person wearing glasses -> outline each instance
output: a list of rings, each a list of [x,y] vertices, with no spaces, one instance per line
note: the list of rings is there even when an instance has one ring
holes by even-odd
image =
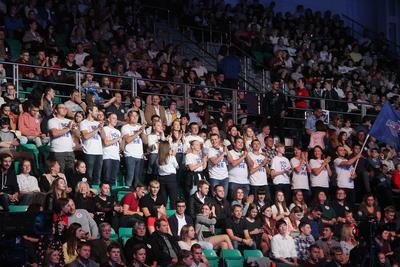
[[[49,139],[45,134],[41,132],[39,114],[39,108],[31,104],[28,111],[23,113],[18,119],[18,126],[20,131],[23,136],[27,138],[28,142],[32,142],[38,147],[43,146],[41,145],[49,143]]]

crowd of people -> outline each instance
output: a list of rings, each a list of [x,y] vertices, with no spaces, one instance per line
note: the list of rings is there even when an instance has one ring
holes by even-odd
[[[179,44],[162,44],[146,30],[146,24],[134,11],[134,3],[127,1],[106,2],[72,1],[56,4],[50,0],[38,3],[32,0],[27,3],[17,1],[7,5],[0,1],[1,20],[5,27],[0,30],[0,59],[8,61],[15,57],[4,37],[20,40],[23,46],[17,62],[33,66],[19,65],[19,73],[23,79],[18,88],[33,88],[27,101],[17,98],[16,85],[10,82],[7,66],[0,65],[2,87],[0,129],[1,174],[0,203],[3,212],[7,213],[13,205],[29,205],[28,215],[42,211],[51,212],[52,227],[47,234],[28,233],[18,237],[18,244],[26,253],[26,263],[35,266],[210,266],[202,251],[212,249],[222,256],[225,249],[260,250],[264,256],[245,263],[251,265],[266,266],[272,262],[278,266],[398,266],[400,254],[397,214],[400,189],[400,153],[372,138],[366,139],[373,122],[372,117],[340,116],[338,111],[356,114],[365,106],[368,114],[377,114],[386,99],[399,108],[398,83],[394,68],[388,68],[389,51],[384,42],[367,38],[358,41],[352,38],[336,16],[314,12],[298,7],[295,13],[282,15],[273,11],[274,5],[264,6],[255,1],[250,4],[226,5],[218,1],[214,3],[189,1],[183,5],[183,13],[199,26],[230,25],[236,42],[250,51],[271,51],[271,59],[264,55],[264,67],[271,69],[272,87],[263,100],[261,125],[241,118],[236,125],[231,113],[234,106],[244,118],[247,112],[246,92],[237,91],[238,105],[232,105],[232,92],[221,88],[237,88],[241,62],[238,57],[221,49],[217,73],[208,72],[199,58],[186,59]],[[288,112],[298,115],[306,109],[312,109],[300,131],[302,138],[297,140],[289,154],[283,142],[286,134],[283,130]],[[318,101],[292,98],[296,95],[349,102],[326,102],[325,108],[333,114],[329,123],[323,120],[323,110]],[[190,113],[182,112],[185,101],[183,87],[173,82],[184,82],[190,86]],[[64,84],[75,83],[74,77],[61,70],[82,71],[81,87],[72,89]],[[113,234],[126,227],[133,228],[130,240],[114,240]],[[137,78],[138,96],[131,97],[132,83],[113,74]],[[69,32],[66,51],[56,39],[56,32]],[[118,182],[131,189],[120,200],[115,186]],[[56,93],[66,95],[69,99],[56,102]],[[22,148],[28,144],[34,146],[38,153]]]

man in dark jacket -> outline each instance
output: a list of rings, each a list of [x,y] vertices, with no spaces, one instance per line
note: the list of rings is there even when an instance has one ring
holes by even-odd
[[[146,225],[144,222],[136,222],[134,225],[132,232],[132,237],[128,239],[124,247],[124,251],[127,263],[131,263],[133,260],[134,251],[134,247],[141,244],[145,245],[147,241],[147,237],[146,230],[147,230]],[[146,254],[149,255],[151,254],[150,249],[149,247],[145,246],[146,250]],[[145,261],[148,263],[150,262]]]
[[[271,91],[267,92],[263,101],[262,109],[263,107],[263,113],[266,117],[264,118],[265,122],[271,125],[271,127],[275,129],[280,138],[283,137],[282,129],[284,125],[284,118],[286,115],[286,111],[287,105],[285,96],[280,90],[280,84],[277,80],[272,82]]]
[[[198,189],[194,194],[190,196],[189,200],[190,210],[189,208],[189,213],[192,218],[196,218],[196,215],[200,213],[202,205],[207,203],[212,205],[214,203],[213,202],[212,198],[208,196],[209,190],[209,183],[205,180],[200,180],[198,183]]]
[[[162,219],[158,219],[155,223],[155,227],[156,231],[150,236],[147,246],[151,248],[152,255],[150,256],[152,263],[156,262],[156,266],[167,266],[177,263],[178,259],[178,255],[180,248],[177,242],[168,232],[169,226],[167,220]]]
[[[180,235],[181,228],[185,225],[193,225],[193,221],[191,217],[189,215],[185,214],[186,206],[185,200],[181,199],[178,199],[176,203],[176,213],[172,215],[168,218],[169,225],[173,236],[174,237],[178,240]]]
[[[226,224],[226,220],[230,215],[230,204],[227,200],[225,196],[225,194],[224,187],[221,185],[217,185],[214,187],[214,191],[213,204],[215,208],[215,213],[217,221],[216,226],[218,228],[225,228]]]
[[[0,206],[2,206],[4,211],[9,211],[9,206],[11,202],[18,202],[18,196],[19,188],[15,172],[12,166],[12,162],[13,160],[11,154],[4,154],[1,158],[1,167],[0,174],[1,178],[0,183]]]

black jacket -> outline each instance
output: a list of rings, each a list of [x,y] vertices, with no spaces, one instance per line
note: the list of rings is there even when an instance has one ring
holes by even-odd
[[[168,218],[169,225],[173,236],[174,237],[178,239],[178,237],[180,233],[178,233],[178,220],[175,214]],[[191,217],[191,216],[185,214],[185,218],[186,224],[193,225],[193,220]]]
[[[216,217],[217,221],[216,227],[219,228],[224,228],[226,223],[226,219],[229,218],[230,214],[230,204],[225,198],[221,200],[219,200],[214,197],[212,200],[213,200],[213,204],[215,208]]]
[[[151,250],[150,260],[151,258],[153,262],[154,261],[157,261],[157,265],[160,266],[167,266],[171,264],[172,258],[168,250],[167,244],[166,243],[163,237],[163,234],[168,239],[171,244],[173,250],[174,250],[177,256],[180,250],[181,250],[179,246],[177,241],[173,238],[173,236],[168,234],[164,234],[158,231],[155,231],[150,237],[147,244]]]
[[[190,196],[189,201],[189,214],[192,218],[196,218],[196,215],[200,213],[201,211],[201,206],[206,203],[209,204],[213,204],[213,199],[207,196],[206,195],[204,203],[200,201],[200,200],[197,195],[197,192],[194,193],[194,194]]]
[[[19,192],[19,187],[18,185],[16,175],[13,166],[12,166],[6,171],[0,170],[0,192],[6,193],[9,194],[13,194],[17,192]]]

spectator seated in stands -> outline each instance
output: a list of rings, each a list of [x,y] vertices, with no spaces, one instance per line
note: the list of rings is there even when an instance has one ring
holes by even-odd
[[[2,154],[1,157],[1,168],[0,172],[2,179],[1,178],[0,197],[0,204],[4,211],[8,211],[11,203],[18,203],[18,197],[20,189],[19,190],[18,181],[15,172],[12,166],[13,157],[9,154]]]
[[[171,230],[172,235],[176,238],[180,238],[181,229],[186,225],[193,225],[193,220],[190,216],[185,213],[186,209],[186,201],[183,199],[178,199],[176,202],[176,211],[174,215],[169,216],[168,220],[169,226]]]
[[[49,138],[46,135],[41,132],[40,125],[40,121],[38,116],[39,108],[33,105],[31,105],[28,112],[21,113],[23,114],[19,116],[18,123],[19,129],[22,135],[26,137],[28,140],[28,142],[32,142],[38,147],[42,146],[42,144],[46,144],[49,142]]]
[[[31,175],[32,168],[31,167],[31,162],[28,160],[24,160],[22,163],[21,173],[17,176],[18,188],[19,186],[18,204],[23,205],[30,205],[33,203],[37,203],[42,204],[44,200],[44,194],[40,192],[40,188],[39,187],[37,178]]]
[[[70,209],[69,212],[68,221],[68,225],[70,225],[73,223],[79,223],[82,227],[83,230],[86,234],[89,240],[96,239],[98,234],[98,227],[96,223],[91,216],[87,210],[81,209],[76,209],[74,200],[70,199],[69,200],[69,204],[68,204]]]
[[[79,242],[78,241],[77,250],[77,256],[75,260],[69,264],[69,267],[78,267],[82,266],[91,267],[98,267],[98,264],[90,258],[91,252],[91,245],[86,242],[81,242],[83,241]]]
[[[279,233],[272,237],[271,244],[271,250],[274,261],[278,262],[278,266],[293,266],[291,265],[298,266],[298,259],[294,241],[292,237],[288,235],[286,222],[284,220],[280,220],[276,222],[276,227]]]

